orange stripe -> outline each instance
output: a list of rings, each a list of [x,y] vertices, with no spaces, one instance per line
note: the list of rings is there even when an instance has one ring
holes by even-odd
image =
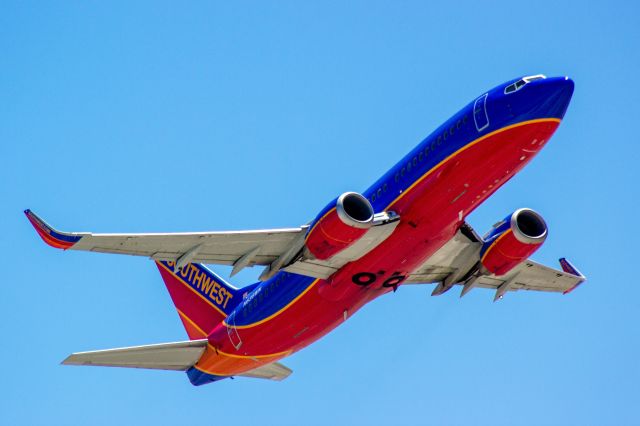
[[[430,175],[440,168],[445,163],[462,152],[468,149],[482,141],[488,138],[511,129],[531,124],[547,122],[556,122],[560,124],[561,120],[556,118],[545,118],[543,119],[538,119],[526,121],[504,127],[481,137],[471,142],[453,153],[424,174],[390,203],[384,210],[386,211],[408,193],[412,189]]]

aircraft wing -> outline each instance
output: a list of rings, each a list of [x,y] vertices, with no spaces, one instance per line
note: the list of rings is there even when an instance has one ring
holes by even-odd
[[[84,232],[64,232],[55,229],[30,210],[26,210],[25,214],[45,242],[51,246],[68,250],[74,250],[143,256],[156,260],[175,261],[180,267],[192,262],[227,265],[234,265],[233,275],[245,266],[262,265],[270,265],[279,261],[283,263],[293,257],[302,246],[307,227],[248,231],[181,233],[108,234],[99,234]]]
[[[482,241],[468,224],[464,224],[452,239],[406,279],[405,284],[418,284],[439,283],[434,291],[434,295],[440,294],[455,285],[463,285],[462,296],[475,287],[492,289],[496,290],[495,300],[499,299],[508,291],[527,290],[568,293],[585,281],[585,277],[566,259],[560,259],[562,270],[545,266],[529,259],[516,266],[506,274],[501,276],[481,274],[477,268]]]
[[[207,339],[180,342],[156,344],[112,349],[73,353],[62,362],[63,365],[99,366],[135,368],[185,371],[195,365],[202,355],[208,344]],[[293,371],[280,363],[275,362],[235,375],[242,377],[259,378],[278,381],[286,379]]]

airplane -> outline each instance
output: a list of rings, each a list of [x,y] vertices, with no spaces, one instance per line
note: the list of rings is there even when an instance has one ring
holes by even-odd
[[[548,143],[564,116],[575,88],[571,78],[534,75],[510,80],[480,95],[441,125],[363,193],[346,192],[329,202],[310,223],[294,228],[231,232],[107,234],[57,231],[29,209],[24,212],[44,242],[59,249],[146,256],[155,262],[188,336],[188,341],[75,353],[62,362],[67,365],[113,366],[185,371],[191,383],[197,386],[237,376],[281,380],[292,374],[290,369],[278,362],[323,337],[377,297],[395,291],[402,285],[436,284],[431,295],[442,295],[456,286],[461,288],[460,298],[478,287],[495,290],[494,302],[509,292],[524,290],[569,293],[587,279],[566,259],[560,259],[561,271],[528,259],[547,239],[548,228],[541,214],[527,207],[514,210],[481,237],[466,221],[466,216],[521,170]],[[231,277],[246,267],[264,266],[258,282],[238,289],[202,264],[232,265]]]

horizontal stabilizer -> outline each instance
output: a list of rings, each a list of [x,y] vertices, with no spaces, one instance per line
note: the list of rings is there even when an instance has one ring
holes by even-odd
[[[184,371],[191,367],[199,360],[207,346],[207,339],[158,344],[76,353],[72,354],[64,360],[61,364],[68,365],[103,366]]]
[[[292,372],[292,370],[285,366],[277,362],[274,362],[240,374],[236,376],[245,377],[258,378],[279,381],[283,380],[289,376]]]

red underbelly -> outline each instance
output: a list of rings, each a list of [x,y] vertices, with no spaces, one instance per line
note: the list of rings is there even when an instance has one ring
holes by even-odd
[[[308,345],[328,333],[372,299],[391,290],[381,284],[391,277],[410,274],[420,266],[452,237],[466,216],[522,168],[544,146],[559,124],[558,120],[550,119],[524,123],[509,127],[477,140],[460,149],[419,179],[387,208],[401,215],[401,222],[390,237],[362,258],[345,266],[329,280],[318,280],[312,288],[280,314],[261,324],[236,330],[243,344],[237,350],[229,340],[227,327],[222,326],[211,335],[210,340],[218,346],[218,350],[209,348],[197,366],[205,371],[219,375],[231,375],[277,360]],[[370,285],[360,286],[353,283],[352,276],[362,272],[372,272],[377,278]]]

